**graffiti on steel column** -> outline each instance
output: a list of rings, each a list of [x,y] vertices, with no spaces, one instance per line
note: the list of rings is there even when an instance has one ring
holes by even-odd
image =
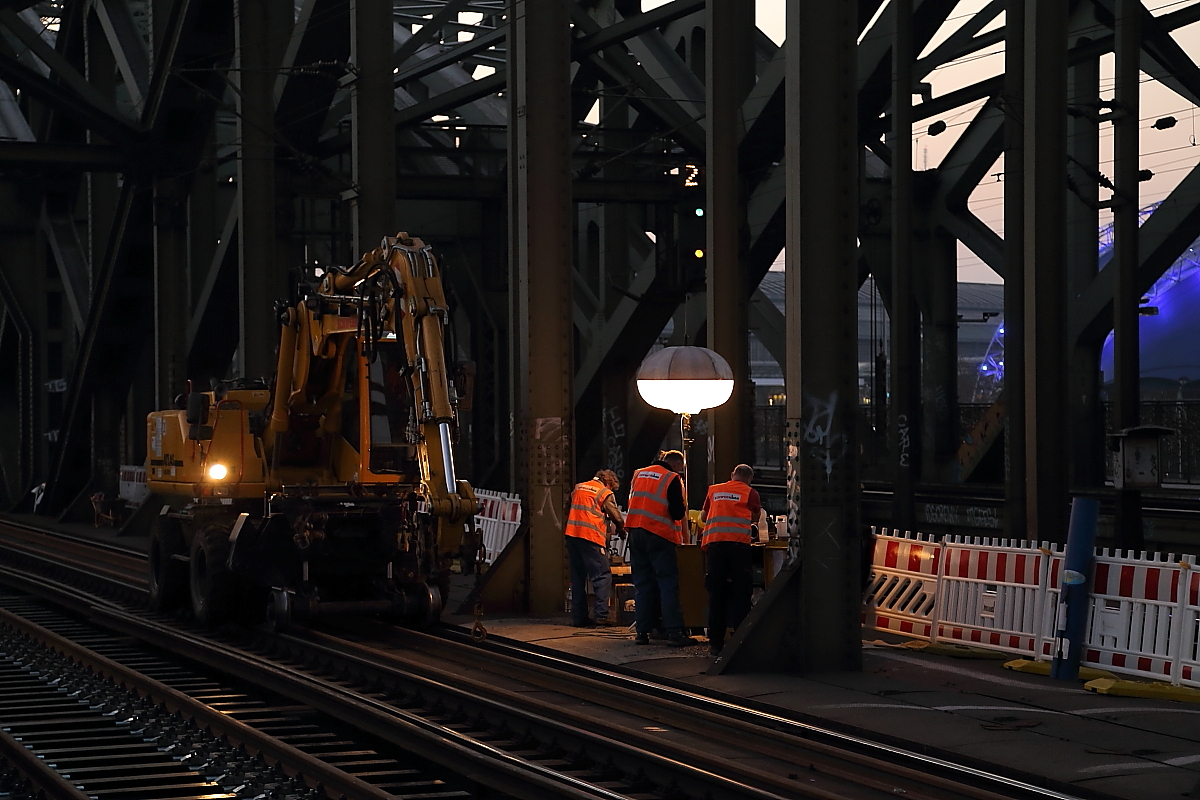
[[[845,435],[836,431],[836,411],[838,403],[838,392],[834,390],[826,401],[809,395],[805,395],[805,404],[812,410],[803,434],[804,442],[809,445],[809,456],[822,462],[827,482],[831,479],[834,467],[841,458],[846,455],[848,444]]]
[[[908,422],[908,415],[904,414],[899,414],[897,419],[898,425],[898,442],[899,466],[906,468],[911,466],[911,445],[910,428]]]
[[[924,523],[981,528],[997,529],[1001,527],[1000,511],[996,508],[980,507],[971,506],[967,507],[946,504],[926,503],[923,508]]]
[[[801,505],[800,466],[799,462],[800,448],[797,434],[801,426],[801,419],[789,419],[786,424],[787,454],[787,521],[788,547],[784,563],[784,567],[789,567],[798,562],[801,555],[800,517]]]
[[[536,511],[536,515],[541,517],[548,516],[552,521],[555,528],[563,526],[558,508],[563,504],[555,498],[555,488],[550,486],[542,487],[542,501]]]
[[[602,425],[606,468],[615,472],[619,479],[623,480],[625,476],[625,458],[624,451],[626,432],[625,422],[618,417],[618,408],[614,406],[602,408]]]

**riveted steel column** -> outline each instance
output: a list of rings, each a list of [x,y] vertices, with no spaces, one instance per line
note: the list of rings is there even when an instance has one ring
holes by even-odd
[[[1024,102],[1025,0],[1009,0],[1006,10],[1004,97],[1004,188],[1003,205],[1004,227],[1004,363],[1003,386],[1006,417],[1005,452],[1006,471],[1005,486],[1007,533],[1012,538],[1023,539],[1026,535],[1025,461],[1024,284]]]
[[[1066,69],[1067,0],[1028,0],[1026,10],[1024,176],[1025,216],[1024,239],[1025,294],[1026,468],[1027,535],[1032,539],[1065,541],[1067,525],[1067,484],[1066,341],[1066,253],[1065,229],[1067,84]]]
[[[893,128],[890,143],[892,158],[892,194],[891,257],[892,283],[891,334],[891,401],[890,406],[891,452],[894,468],[893,525],[904,530],[914,526],[914,490],[920,467],[918,461],[921,450],[920,423],[920,375],[919,314],[914,300],[912,268],[912,126],[913,0],[891,0],[895,31],[893,44],[892,73]]]
[[[1096,176],[1100,168],[1100,125],[1097,113],[1099,104],[1100,59],[1098,55],[1073,63],[1068,70],[1068,103],[1071,110],[1067,122],[1067,174],[1073,183],[1066,196],[1067,282],[1068,308],[1072,298],[1080,297],[1096,278],[1098,267],[1097,232],[1099,225],[1099,186]],[[1101,402],[1100,355],[1107,332],[1088,330],[1078,341],[1068,342],[1069,452],[1070,486],[1075,489],[1101,489],[1104,484],[1104,456],[1103,448],[1104,410]]]
[[[510,272],[512,279],[513,379],[517,485],[526,505],[528,556],[526,573],[529,611],[542,614],[562,609],[564,594],[563,527],[572,484],[573,341],[571,276],[572,214],[568,142],[570,131],[569,107],[570,37],[567,7],[558,0],[509,0],[508,81],[509,90]]]
[[[174,396],[184,391],[187,366],[187,326],[190,315],[187,280],[188,246],[186,186],[181,178],[160,178],[154,183],[154,379],[154,407],[160,409],[170,408]]]
[[[958,388],[957,239],[932,223],[925,198],[932,194],[926,189],[933,172],[922,172],[917,174],[916,210],[917,232],[912,243],[914,263],[922,264],[922,274],[914,287],[922,298],[921,307],[924,311],[918,345],[920,357],[921,440],[919,444],[922,459],[920,476],[925,480],[938,483],[951,480],[955,457],[961,438],[958,423],[957,392]]]
[[[279,339],[279,326],[272,309],[274,301],[285,296],[288,264],[282,263],[276,244],[274,89],[279,61],[276,45],[278,26],[291,21],[291,6],[276,0],[238,0],[236,12],[238,103],[238,134],[241,145],[238,162],[239,212],[240,339],[235,372],[242,377],[270,376],[276,366],[275,349]],[[287,18],[279,13],[286,8]]]
[[[353,179],[357,193],[353,201],[352,246],[351,259],[356,260],[364,253],[378,246],[383,237],[394,235],[396,184],[395,130],[393,118],[394,96],[392,55],[393,49],[393,27],[392,4],[378,0],[351,0],[351,60],[356,72],[351,94]]]
[[[856,4],[787,1],[786,141],[786,268],[788,515],[789,550],[784,566],[714,664],[709,673],[760,671],[812,672],[857,669],[861,666],[860,587],[860,539],[857,425],[857,275],[858,165],[856,70]]]
[[[748,241],[744,188],[739,169],[738,144],[744,131],[740,111],[743,101],[754,84],[754,7],[740,0],[711,0],[707,3],[706,104],[706,246],[708,346],[728,360],[736,380],[733,395],[724,405],[710,411],[709,482],[721,481],[738,464],[751,460],[753,451],[752,433],[746,417],[752,399],[748,363],[748,338],[747,315],[749,293],[746,273]]]
[[[1116,284],[1114,292],[1114,430],[1138,426],[1140,397],[1139,318],[1140,293],[1137,286],[1139,191],[1139,121],[1140,99],[1139,61],[1141,52],[1140,19],[1143,9],[1141,0],[1118,0],[1115,39],[1114,175],[1116,190],[1114,194],[1114,264],[1116,268]],[[1142,550],[1141,493],[1136,489],[1122,488],[1117,491],[1115,539],[1119,548]]]

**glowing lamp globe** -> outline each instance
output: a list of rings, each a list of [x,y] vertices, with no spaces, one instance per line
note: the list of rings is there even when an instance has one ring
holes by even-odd
[[[715,352],[701,347],[684,346],[666,348],[647,357],[638,370],[637,383],[639,394],[649,405],[681,414],[695,414],[705,409],[720,406],[730,398],[734,385],[733,373],[725,359]]]

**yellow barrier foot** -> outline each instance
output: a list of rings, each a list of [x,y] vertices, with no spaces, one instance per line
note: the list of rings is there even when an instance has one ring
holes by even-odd
[[[932,643],[925,641],[909,641],[904,643],[905,648],[935,655],[942,655],[960,658],[982,659],[989,660],[1004,660],[1008,655],[1001,652],[971,646],[938,642]]]
[[[1004,664],[1003,668],[1028,674],[1034,674],[1046,676],[1050,674],[1052,661],[1034,661],[1022,658],[1009,661]],[[1083,681],[1091,681],[1101,679],[1117,679],[1116,675],[1108,671],[1096,668],[1080,666],[1079,671],[1079,679]]]
[[[1172,685],[1164,683],[1152,683],[1112,678],[1101,678],[1086,683],[1084,689],[1106,695],[1153,699],[1196,703],[1200,703],[1200,689]]]

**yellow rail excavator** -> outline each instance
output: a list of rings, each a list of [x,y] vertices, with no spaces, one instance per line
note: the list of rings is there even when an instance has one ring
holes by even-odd
[[[188,602],[198,622],[209,626],[238,616],[265,618],[278,629],[328,613],[381,613],[414,625],[435,622],[446,600],[451,562],[460,557],[464,572],[473,567],[480,544],[473,518],[480,508],[470,484],[456,477],[452,448],[457,432],[457,390],[447,368],[444,346],[448,312],[437,260],[422,240],[402,232],[386,239],[351,269],[332,267],[300,290],[298,302],[276,304],[281,330],[274,382],[236,381],[183,395],[177,408],[148,415],[147,477],[150,490],[165,500],[153,525],[149,558],[149,595],[152,608],[165,612]]]

